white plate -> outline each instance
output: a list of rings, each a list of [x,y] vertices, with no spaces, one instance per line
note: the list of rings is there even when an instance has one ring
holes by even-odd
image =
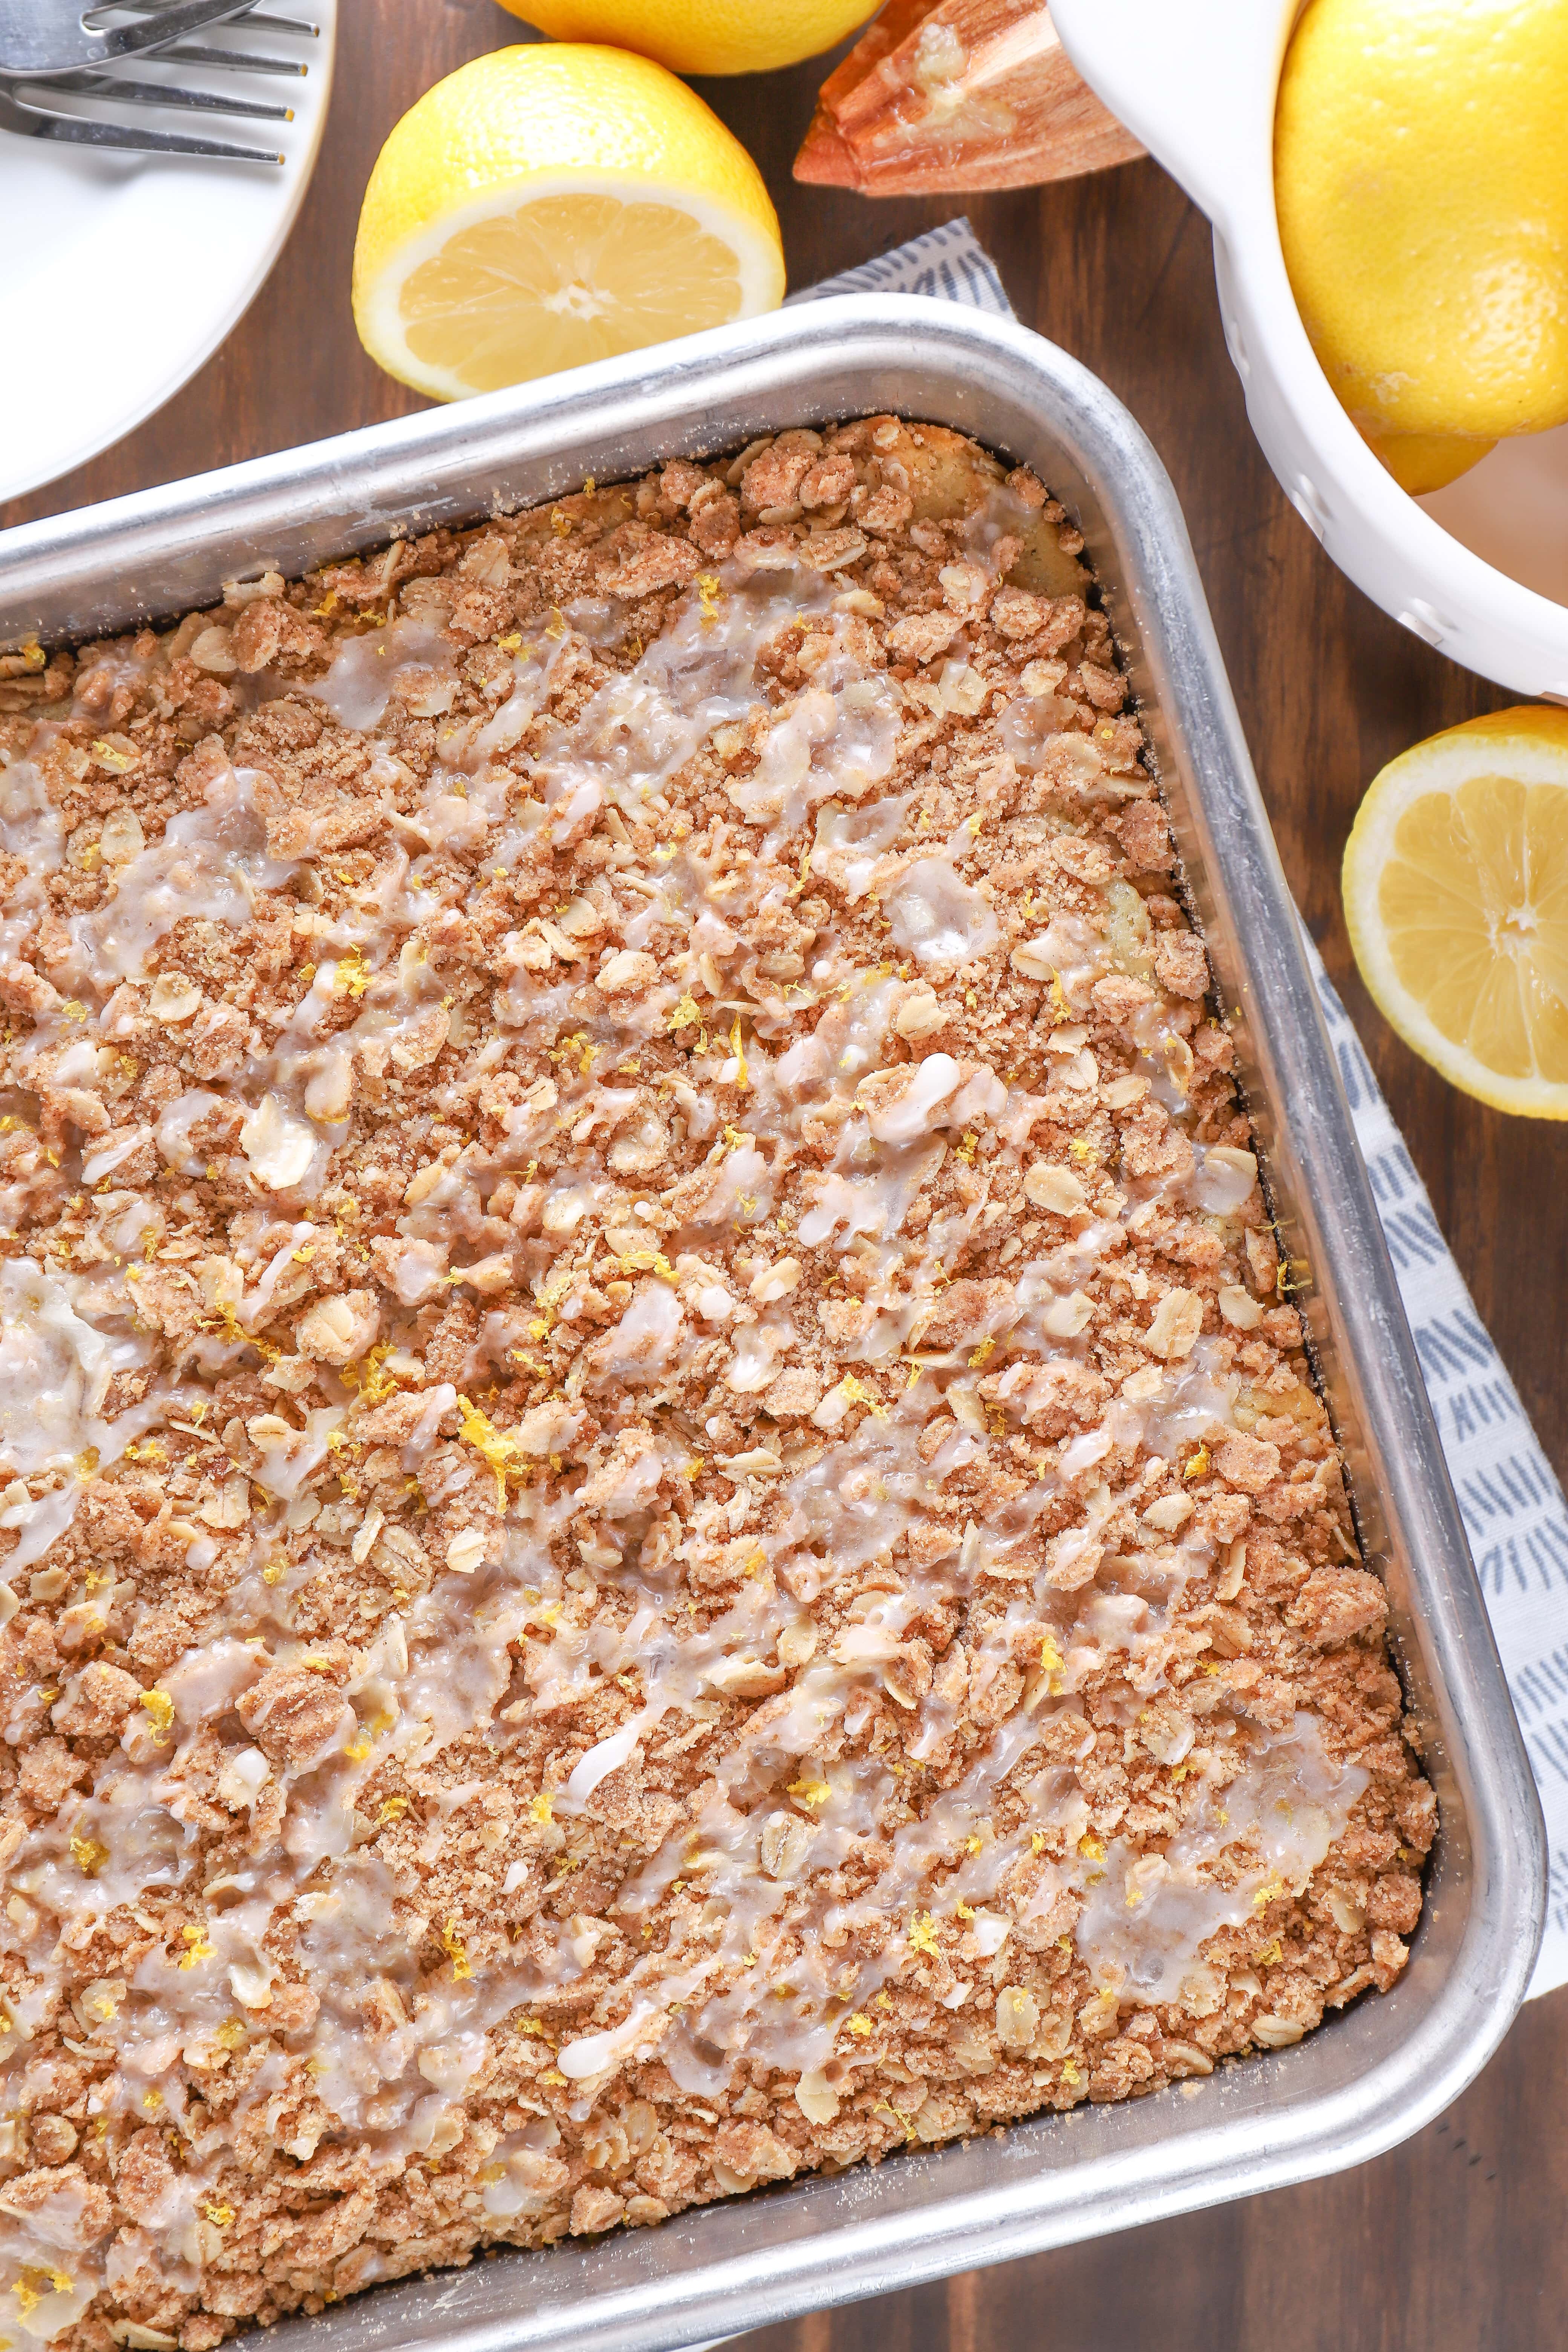
[[[278,148],[283,166],[107,153],[0,133],[0,302],[7,323],[5,364],[0,368],[0,499],[14,498],[58,478],[112,444],[168,400],[195,373],[234,328],[270,271],[292,225],[316,162],[331,96],[337,0],[262,0],[265,12],[319,24],[318,40],[259,26],[209,33],[206,43],[302,60],[307,78],[215,75],[193,66],[137,70],[139,79],[177,79],[184,84],[292,105],[295,120],[286,124],[173,110],[132,110],[132,120],[247,145]]]

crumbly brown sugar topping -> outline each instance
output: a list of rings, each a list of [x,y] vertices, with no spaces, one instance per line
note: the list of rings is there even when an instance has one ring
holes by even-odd
[[[1061,508],[955,435],[880,418],[774,440],[286,583],[268,573],[167,634],[9,660],[0,682],[0,997],[7,1009],[0,1156],[0,1528],[3,1532],[0,2307],[9,2335],[205,2352],[230,2330],[500,2242],[536,2244],[1085,2099],[1117,2099],[1290,2041],[1404,1964],[1435,1807],[1404,1743],[1380,1584],[1359,1565],[1334,1444],[1310,1379],[1142,734]]]

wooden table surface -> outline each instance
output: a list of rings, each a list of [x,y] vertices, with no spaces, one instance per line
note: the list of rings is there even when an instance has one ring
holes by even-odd
[[[1568,1261],[1568,1197],[1561,1129],[1490,1114],[1447,1087],[1394,1037],[1370,1007],[1348,952],[1337,879],[1343,842],[1366,781],[1416,738],[1506,700],[1388,621],[1334,570],[1283,497],[1251,437],[1221,336],[1205,222],[1150,162],[1052,188],[969,199],[878,202],[795,185],[789,169],[829,59],[783,74],[700,86],[764,169],[784,225],[791,286],[803,286],[965,209],[995,259],[1018,314],[1100,373],[1151,434],[1181,497],[1265,795],[1300,903],[1356,1023],[1470,1286],[1558,1471],[1568,1462],[1568,1390],[1562,1378],[1561,1321],[1542,1294]],[[1567,2133],[1568,1989],[1526,2010],[1500,2053],[1450,2115],[1396,2151],[1348,2175],[772,2329],[747,2340],[751,2352],[998,2352],[1041,2342],[1056,2352],[1534,2352],[1568,2336]],[[353,238],[362,191],[380,142],[407,105],[445,72],[521,35],[494,0],[342,0],[337,90],[316,179],[286,253],[249,313],[208,366],[151,422],[85,468],[0,512],[7,525],[399,414],[423,404],[373,367],[354,339],[348,298]]]

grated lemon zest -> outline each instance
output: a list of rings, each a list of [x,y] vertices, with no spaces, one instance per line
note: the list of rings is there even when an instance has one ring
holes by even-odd
[[[504,1514],[507,1503],[506,1477],[510,1476],[526,1485],[531,1468],[515,1435],[500,1430],[467,1396],[459,1395],[457,1401],[461,1417],[459,1436],[475,1448],[490,1467],[496,1478],[498,1507]]]
[[[72,1859],[86,1877],[95,1877],[110,1856],[108,1847],[97,1840],[73,1832],[68,1839],[68,1849]]]
[[[853,1374],[847,1374],[838,1385],[838,1392],[848,1404],[859,1403],[868,1406],[875,1419],[887,1419],[889,1415],[875,1391]]]
[[[140,1704],[148,1716],[155,1732],[161,1735],[168,1732],[173,1724],[175,1709],[172,1696],[163,1689],[154,1687],[142,1692],[140,1696]]]
[[[182,1937],[188,1949],[178,1958],[177,1966],[183,1971],[189,1971],[202,1962],[214,1957],[215,1948],[207,1938],[203,1928],[186,1925],[182,1930]]]

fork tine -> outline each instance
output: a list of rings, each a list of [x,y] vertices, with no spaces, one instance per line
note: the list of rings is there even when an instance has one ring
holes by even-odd
[[[309,67],[302,62],[210,47],[178,43],[158,52],[158,60],[199,66],[208,69],[250,72],[302,79],[309,77]]]
[[[68,92],[135,105],[190,109],[258,120],[293,121],[293,108],[167,85],[125,80],[113,74],[87,73],[54,78],[24,87]]]
[[[257,26],[301,36],[312,39],[320,39],[321,25],[305,19],[296,19],[263,12],[258,7],[252,7],[227,21],[239,28]],[[153,5],[142,5],[142,0],[113,0],[115,13],[135,13],[143,19],[156,16],[158,7]]]
[[[19,101],[0,105],[0,128],[10,127],[24,131],[26,134],[51,142],[136,152],[181,154],[211,159],[246,161],[282,166],[287,158],[280,152],[61,114],[58,115]],[[10,122],[11,116],[24,117],[23,121]]]

